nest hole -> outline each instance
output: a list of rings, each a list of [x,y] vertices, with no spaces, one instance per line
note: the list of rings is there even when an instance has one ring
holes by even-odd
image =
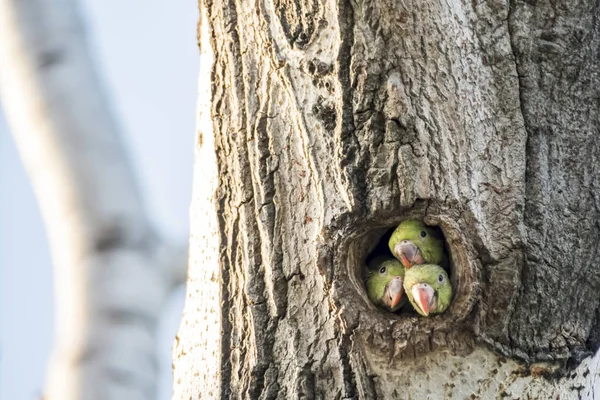
[[[435,343],[436,347],[452,342],[453,348],[463,341],[467,344],[472,342],[471,337],[464,334],[472,330],[473,321],[471,317],[479,298],[481,277],[481,269],[480,260],[470,241],[470,232],[461,225],[462,221],[446,211],[438,212],[437,208],[429,207],[429,209],[417,208],[405,211],[402,216],[366,221],[351,227],[341,238],[330,264],[345,267],[331,269],[331,278],[334,283],[334,298],[338,306],[343,311],[340,315],[346,326],[357,327],[367,346],[378,354],[387,355],[391,352],[408,357],[417,353],[416,349],[429,348],[427,344]],[[377,306],[369,299],[366,283],[369,262],[380,256],[394,257],[388,246],[389,239],[393,232],[401,222],[409,219],[422,220],[426,225],[437,230],[442,238],[448,258],[447,272],[453,289],[452,299],[449,306],[443,313],[422,317],[409,306],[393,312]],[[328,264],[328,251],[324,251],[322,265]]]

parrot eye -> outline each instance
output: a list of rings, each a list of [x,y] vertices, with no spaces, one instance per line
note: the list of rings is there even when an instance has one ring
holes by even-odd
[[[421,237],[423,238],[427,236],[426,232],[425,231],[421,231],[420,234]]]
[[[441,284],[444,280],[444,277],[441,273],[438,277],[439,284],[440,282]]]
[[[378,271],[382,274],[385,274],[386,272],[386,267],[384,266],[385,267],[380,267],[382,268]]]

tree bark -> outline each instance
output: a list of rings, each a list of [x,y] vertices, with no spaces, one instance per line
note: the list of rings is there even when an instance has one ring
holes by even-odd
[[[600,271],[597,260],[600,241],[600,176],[598,172],[599,7],[594,1],[342,1],[276,0],[241,2],[204,1],[203,47],[215,53],[211,72],[205,64],[200,80],[210,94],[202,99],[192,220],[192,258],[189,297],[175,352],[175,398],[219,397],[276,398],[409,398],[571,397],[591,393],[599,369],[593,356],[600,341]],[[431,319],[380,312],[368,301],[362,281],[365,260],[385,232],[410,216],[441,227],[450,252],[454,299],[448,311]],[[204,169],[213,156],[217,167]],[[210,111],[212,127],[205,118]]]
[[[51,400],[100,399],[129,400],[154,398],[156,390],[155,331],[162,304],[173,287],[184,280],[188,249],[171,243],[152,227],[143,206],[132,168],[121,140],[121,133],[89,53],[83,25],[75,2],[70,0],[0,0],[0,90],[4,109],[22,159],[31,179],[47,230],[54,264],[56,302],[55,343],[43,398]]]

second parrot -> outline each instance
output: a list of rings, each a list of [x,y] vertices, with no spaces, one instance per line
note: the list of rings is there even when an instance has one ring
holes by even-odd
[[[403,265],[395,259],[387,257],[379,257],[369,263],[369,271],[366,283],[368,297],[374,304],[392,312],[399,310],[406,302],[406,296],[404,293],[403,280],[405,273],[405,269]]]

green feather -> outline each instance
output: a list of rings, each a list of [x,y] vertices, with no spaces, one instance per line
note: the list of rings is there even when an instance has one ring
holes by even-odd
[[[405,268],[400,262],[395,259],[388,257],[378,257],[369,263],[369,270],[366,284],[368,297],[374,304],[387,310],[393,312],[399,310],[406,302],[406,296],[402,295],[400,302],[392,310],[384,304],[383,299],[387,285],[392,281],[392,279],[398,276],[403,278],[405,274]]]
[[[430,314],[438,314],[444,312],[448,307],[452,300],[452,286],[448,275],[444,269],[437,265],[427,264],[422,265],[416,265],[405,271],[404,286],[406,296],[415,309],[419,314],[424,315],[415,302],[412,292],[413,286],[417,284],[428,284],[434,290],[435,307],[430,310]]]
[[[420,220],[405,220],[399,224],[391,236],[388,245],[393,255],[396,244],[402,241],[407,240],[411,242],[420,249],[425,264],[434,264],[439,265],[446,269],[448,268],[448,259],[445,248],[443,238],[435,228],[428,226]]]

